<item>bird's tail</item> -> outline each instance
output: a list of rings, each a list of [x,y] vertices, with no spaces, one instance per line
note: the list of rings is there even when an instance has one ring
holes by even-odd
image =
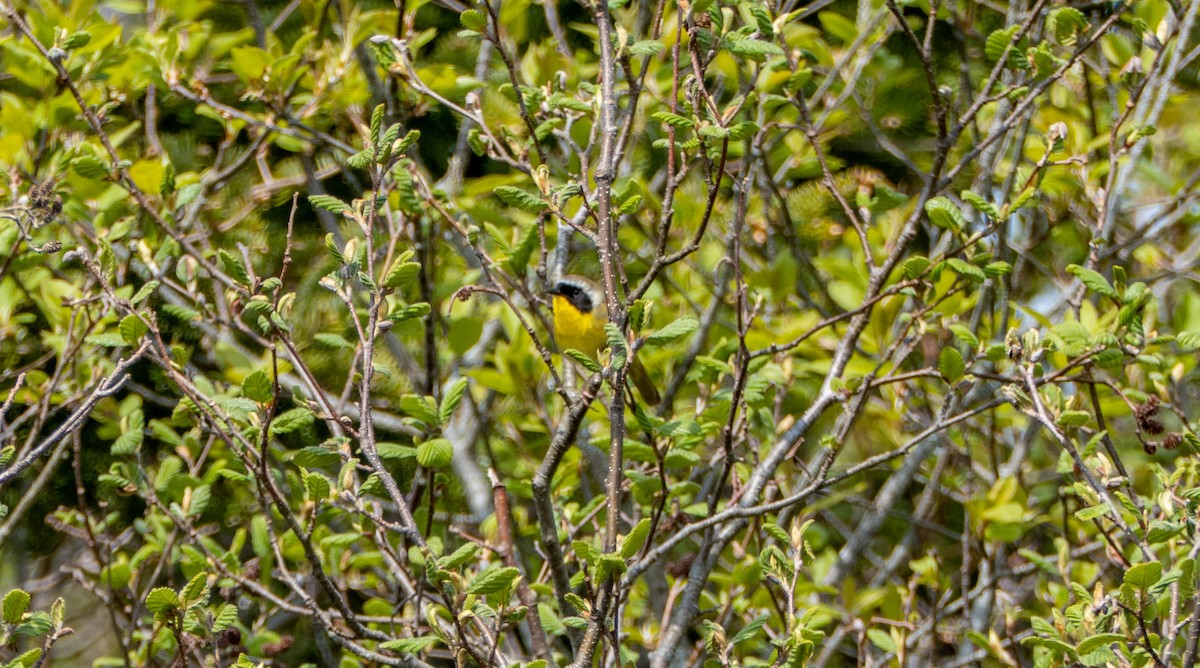
[[[629,378],[637,389],[644,401],[650,405],[656,405],[660,402],[661,398],[653,380],[640,361],[635,358],[629,369]]]

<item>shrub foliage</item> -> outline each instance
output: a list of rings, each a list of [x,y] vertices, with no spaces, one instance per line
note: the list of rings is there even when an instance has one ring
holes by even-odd
[[[1192,666],[1200,637],[1197,394],[1200,131],[1196,119],[1200,0],[1077,2],[963,0],[351,1],[0,0],[0,194],[0,592],[0,661],[7,665],[153,665],[628,666],[1055,665]],[[559,350],[546,291],[566,273],[594,278],[609,318],[606,352]],[[648,368],[664,400],[651,406],[626,381],[632,358]]]

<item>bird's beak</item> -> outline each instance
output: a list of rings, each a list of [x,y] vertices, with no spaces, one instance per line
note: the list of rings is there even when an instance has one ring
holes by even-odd
[[[555,285],[546,290],[544,294],[553,296],[562,294],[557,285]]]

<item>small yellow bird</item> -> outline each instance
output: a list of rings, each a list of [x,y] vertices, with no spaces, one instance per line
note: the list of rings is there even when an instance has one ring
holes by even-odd
[[[555,337],[561,349],[575,349],[593,357],[609,346],[604,326],[608,321],[608,313],[602,290],[592,281],[576,275],[568,275],[560,279],[548,292],[553,298],[552,303]],[[660,396],[649,374],[635,357],[628,370],[629,378],[647,403],[653,405],[660,403]]]

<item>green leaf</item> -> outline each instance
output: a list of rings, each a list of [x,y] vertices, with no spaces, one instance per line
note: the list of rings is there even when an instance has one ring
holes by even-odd
[[[399,407],[403,413],[419,420],[430,426],[436,426],[440,424],[438,409],[437,405],[433,397],[416,395],[405,395],[400,398]]]
[[[960,193],[960,198],[981,213],[994,220],[1000,218],[1000,213],[997,207],[978,194],[968,190],[965,190]]]
[[[448,467],[451,463],[453,458],[453,448],[451,442],[444,438],[436,438],[422,443],[417,447],[416,456],[417,462],[423,467],[436,469]]]
[[[975,265],[958,258],[950,258],[946,260],[946,265],[962,277],[970,279],[977,282],[981,282],[985,281],[987,277],[985,273],[982,269]]]
[[[327,195],[309,195],[308,200],[312,206],[337,214],[342,215],[353,213],[352,207],[335,197]]]
[[[19,622],[28,608],[31,598],[30,594],[20,589],[15,589],[8,592],[4,597],[2,606],[3,612],[3,621],[9,624],[15,624]]]
[[[442,558],[439,562],[439,566],[444,569],[451,570],[457,569],[474,560],[479,551],[479,547],[476,543],[470,542],[466,542],[451,554]]]
[[[685,316],[673,322],[646,337],[646,345],[659,345],[687,335],[696,330],[699,324],[696,318],[689,316]]]
[[[274,389],[271,379],[265,370],[260,369],[248,375],[244,380],[242,385],[243,389],[243,394],[248,398],[259,403],[266,404],[274,399]]]
[[[887,653],[895,653],[896,649],[896,645],[891,635],[881,629],[874,628],[867,631],[867,636],[875,646]]]
[[[997,62],[1002,57],[1020,28],[1020,26],[1013,26],[990,33],[985,41],[985,55],[990,62]],[[1008,55],[1007,66],[1026,70],[1029,66],[1028,60],[1024,54],[1024,47],[1025,39],[1021,39],[1019,43],[1013,46]]]
[[[226,271],[237,283],[247,287],[251,286],[251,279],[247,269],[240,258],[222,249],[219,253],[220,260]]]
[[[1085,14],[1074,7],[1060,7],[1051,11],[1050,16],[1054,26],[1055,40],[1064,45],[1073,45],[1076,41],[1078,35],[1086,32],[1088,25]]]
[[[214,618],[212,628],[213,633],[220,633],[226,629],[232,627],[238,620],[238,611],[236,605],[226,603],[220,610]]]
[[[175,591],[169,588],[164,587],[160,587],[153,590],[146,596],[145,605],[148,610],[156,615],[180,609],[180,604],[179,597]]]
[[[208,572],[200,572],[194,576],[180,592],[181,596],[182,604],[188,607],[200,602],[207,597],[208,587]]]
[[[303,476],[306,492],[309,500],[315,503],[325,500],[329,497],[331,490],[331,486],[328,479],[324,475],[312,472],[304,471]]]
[[[1184,331],[1176,335],[1176,341],[1185,352],[1191,352],[1200,349],[1200,332]]]
[[[678,129],[692,129],[695,125],[694,120],[666,111],[660,111],[652,114],[651,117],[655,120]]]
[[[960,324],[953,324],[948,327],[957,339],[965,344],[972,350],[978,350],[980,344],[979,340],[973,332],[967,326]]]
[[[608,346],[612,354],[612,364],[614,368],[619,369],[624,367],[628,358],[628,348],[627,343],[621,331],[612,322],[605,323],[605,329]]]
[[[964,375],[966,368],[965,362],[960,352],[955,348],[951,346],[944,347],[939,355],[938,369],[940,374],[949,382],[953,384],[959,381]]]
[[[1071,264],[1067,268],[1067,272],[1075,276],[1091,291],[1104,296],[1114,299],[1118,299],[1118,293],[1101,274],[1097,272],[1079,265]]]
[[[427,649],[441,640],[436,636],[422,636],[410,638],[393,640],[384,642],[379,645],[380,648],[397,652],[404,654],[413,654],[418,653]],[[467,10],[472,13],[475,10]]]
[[[549,205],[539,197],[519,188],[511,186],[497,186],[494,191],[499,198],[504,203],[522,210],[534,213],[538,213],[547,209]]]
[[[483,32],[486,27],[486,18],[480,11],[469,9],[460,14],[460,23],[463,28],[479,32]]]
[[[762,527],[763,530],[777,541],[784,545],[791,546],[791,536],[781,527],[772,523],[764,523]]]
[[[926,201],[925,210],[930,221],[936,226],[953,231],[961,230],[965,224],[965,218],[957,205],[947,198],[943,197],[936,197]]]
[[[902,269],[905,278],[912,280],[918,278],[926,271],[930,264],[930,260],[923,256],[918,255],[908,258],[904,263]]]
[[[155,279],[144,284],[130,300],[131,304],[138,305],[155,292],[160,285],[160,282]]]
[[[779,46],[773,43],[749,38],[725,39],[720,46],[736,56],[756,62],[764,62],[768,56],[783,56],[784,52]]]
[[[447,424],[460,403],[463,397],[467,387],[467,378],[461,377],[451,384],[446,390],[442,398],[441,404],[439,408],[439,424],[443,425]]]
[[[1158,582],[1162,575],[1162,564],[1159,562],[1147,562],[1131,566],[1126,572],[1123,579],[1123,584],[1127,584],[1143,591]]]
[[[421,267],[420,263],[408,261],[406,261],[403,256],[394,263],[387,273],[383,282],[384,287],[395,290],[404,287],[418,276]]]
[[[745,642],[754,638],[763,627],[771,615],[764,613],[753,620],[743,628],[729,640],[729,645],[736,645]]]
[[[89,179],[104,179],[111,175],[111,169],[108,163],[102,161],[94,156],[85,155],[77,158],[71,161],[71,168],[82,177]]]
[[[520,572],[517,568],[509,567],[498,567],[494,566],[479,574],[470,584],[467,590],[468,594],[485,595],[492,595],[507,592],[520,576]]]
[[[123,341],[128,345],[132,347],[138,346],[143,336],[149,331],[149,327],[135,314],[131,314],[124,317],[121,321],[118,327]]]
[[[309,408],[297,407],[283,413],[275,417],[270,425],[269,432],[271,436],[290,433],[306,427],[314,422],[315,416]]]
[[[651,518],[643,518],[631,529],[629,534],[620,542],[620,554],[623,559],[628,560],[636,556],[645,544],[650,532],[651,524]]]
[[[574,349],[566,349],[563,354],[573,359],[590,372],[594,373],[598,373],[603,369],[592,357]]]
[[[1107,504],[1098,504],[1096,505],[1081,509],[1075,512],[1073,516],[1082,521],[1090,521],[1105,516],[1109,511]]]
[[[1114,643],[1126,643],[1125,635],[1113,633],[1106,633],[1091,636],[1082,641],[1077,645],[1076,650],[1080,655],[1086,655],[1098,649],[1106,647]]]
[[[1087,411],[1073,410],[1062,411],[1057,422],[1062,426],[1067,427],[1075,427],[1085,425],[1091,420],[1091,416]]]

